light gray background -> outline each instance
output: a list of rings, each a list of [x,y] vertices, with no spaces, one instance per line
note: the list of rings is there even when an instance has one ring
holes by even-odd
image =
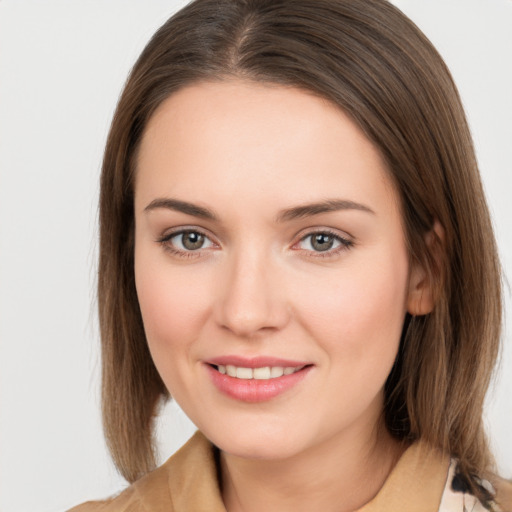
[[[99,360],[94,293],[96,265],[96,226],[98,179],[103,146],[117,97],[131,65],[151,35],[185,1],[143,0],[0,0],[0,503],[0,512],[61,511],[84,500],[103,497],[125,486],[108,459],[102,438],[99,413]],[[512,273],[512,41],[512,0],[398,0],[394,1],[426,32],[445,58],[459,86],[471,123],[506,274]],[[509,328],[500,374],[488,404],[487,423],[502,474],[512,478],[512,348]],[[163,461],[191,434],[193,427],[175,405],[164,410],[159,426]],[[510,324],[510,293],[507,289],[507,316]]]

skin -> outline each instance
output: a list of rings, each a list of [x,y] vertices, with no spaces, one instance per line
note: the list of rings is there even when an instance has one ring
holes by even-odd
[[[405,313],[426,313],[432,306],[423,270],[409,265],[398,198],[378,150],[341,110],[324,100],[297,89],[232,80],[190,85],[165,100],[148,123],[140,148],[135,188],[135,267],[136,285],[149,346],[154,362],[172,396],[201,431],[221,450],[222,494],[228,511],[354,510],[373,499],[404,449],[391,438],[382,424],[383,387],[397,353]],[[297,385],[271,400],[251,404],[226,396],[213,385],[205,360],[232,354],[246,357],[271,356],[308,362],[313,367]],[[282,212],[299,205],[340,199],[364,206],[277,220]],[[215,213],[215,220],[156,204],[157,200],[170,198],[196,205]],[[184,228],[196,230],[206,237],[201,249],[187,250],[178,231]],[[319,251],[309,235],[328,231],[349,244],[334,240],[332,249]]]

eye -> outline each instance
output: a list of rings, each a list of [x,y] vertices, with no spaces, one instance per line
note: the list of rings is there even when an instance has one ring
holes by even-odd
[[[338,253],[339,251],[347,249],[353,245],[353,242],[337,234],[327,231],[315,231],[317,232],[310,233],[303,237],[301,239],[296,245],[297,248],[303,250],[315,253],[326,253],[325,256]]]
[[[196,230],[188,229],[186,230],[176,231],[164,236],[158,240],[166,249],[172,253],[179,255],[192,255],[189,253],[198,252],[202,249],[206,249],[215,245],[204,233]]]
[[[194,251],[203,248],[208,247],[212,245],[211,241],[204,235],[196,231],[184,231],[173,236],[168,240],[174,244],[178,249],[188,251]]]

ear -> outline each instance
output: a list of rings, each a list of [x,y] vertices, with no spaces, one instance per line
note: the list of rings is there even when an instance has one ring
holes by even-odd
[[[428,272],[421,262],[416,261],[412,263],[410,271],[407,304],[407,310],[411,315],[416,316],[426,315],[431,312],[434,308],[438,294],[439,282],[433,282],[434,277],[432,272]],[[442,260],[444,256],[444,241],[445,239],[444,230],[440,223],[436,220],[431,231],[425,235],[425,243],[435,262],[438,270],[442,268]],[[440,275],[436,276],[441,279]]]

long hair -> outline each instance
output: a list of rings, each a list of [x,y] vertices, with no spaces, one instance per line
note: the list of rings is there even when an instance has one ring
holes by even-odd
[[[493,466],[482,423],[483,402],[498,352],[501,321],[501,280],[495,240],[467,123],[456,87],[441,57],[423,34],[409,19],[385,0],[195,0],[169,19],[154,35],[135,64],[117,106],[106,147],[101,180],[100,213],[99,310],[102,347],[103,381],[102,394],[105,435],[114,461],[127,480],[133,481],[154,467],[152,433],[154,416],[160,401],[169,395],[154,365],[147,346],[134,283],[134,232],[133,187],[138,147],[146,125],[162,101],[181,88],[199,81],[239,79],[293,86],[325,98],[349,115],[382,153],[399,196],[410,259],[425,267],[436,292],[436,306],[429,315],[406,318],[397,359],[385,387],[385,419],[388,430],[399,440],[421,439],[459,458],[459,468],[470,480]],[[432,230],[435,220],[444,228],[443,241]],[[435,257],[441,247],[442,258]],[[427,243],[429,231],[434,237]]]

